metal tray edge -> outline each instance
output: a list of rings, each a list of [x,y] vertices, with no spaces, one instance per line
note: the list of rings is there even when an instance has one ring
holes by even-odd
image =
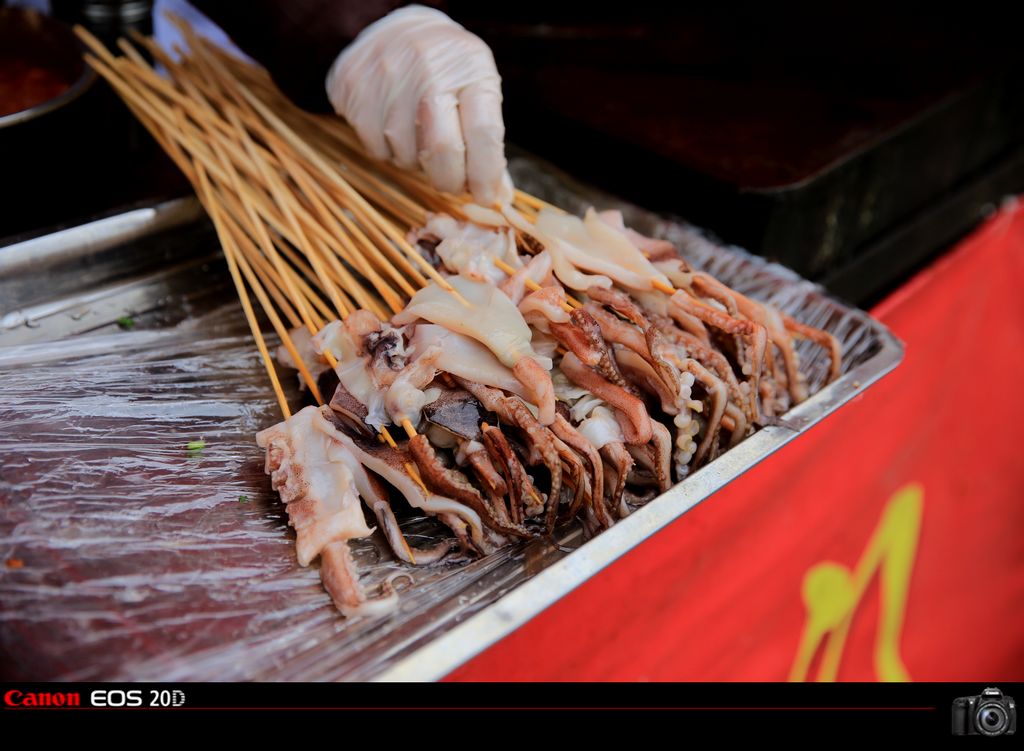
[[[191,196],[166,201],[156,204],[146,204],[136,208],[122,207],[106,216],[27,239],[16,239],[5,245],[0,239],[0,277],[30,271],[40,271],[60,262],[94,253],[198,219],[204,215],[198,200]]]

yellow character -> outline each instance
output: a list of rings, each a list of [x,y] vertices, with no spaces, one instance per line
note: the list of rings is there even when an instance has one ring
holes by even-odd
[[[835,681],[845,642],[853,617],[873,574],[880,572],[880,594],[879,623],[875,643],[874,657],[876,676],[883,681],[906,681],[911,680],[900,656],[899,643],[906,604],[909,582],[919,536],[924,492],[920,485],[910,484],[897,491],[887,503],[880,520],[854,571],[840,564],[828,561],[812,566],[804,577],[803,594],[807,615],[800,643],[790,674],[790,681],[805,681],[811,662],[823,640],[827,639],[817,677],[818,681]]]

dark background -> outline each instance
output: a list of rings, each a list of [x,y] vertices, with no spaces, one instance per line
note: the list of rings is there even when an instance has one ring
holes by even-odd
[[[678,4],[635,2],[610,6],[525,1],[509,4],[447,2],[448,12],[491,44],[503,78],[508,141],[540,155],[576,176],[647,207],[684,217],[731,242],[780,261],[859,304],[871,304],[977,224],[984,212],[1004,196],[1024,190],[1024,88],[1020,79],[1021,47],[1015,22],[996,6],[973,3],[954,7],[822,4],[797,8],[764,3]],[[48,137],[48,145],[11,152],[0,137],[0,158],[30,175],[20,186],[5,178],[0,237],[80,220],[134,200],[183,194],[189,187],[100,81],[76,115]],[[131,18],[83,16],[83,3],[61,0],[54,4],[61,17],[83,21],[112,38],[119,24],[148,29],[149,20],[133,7]]]

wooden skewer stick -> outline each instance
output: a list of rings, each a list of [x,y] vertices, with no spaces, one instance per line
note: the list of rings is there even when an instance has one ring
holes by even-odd
[[[518,201],[538,211],[544,209],[549,209],[561,213],[566,213],[562,209],[533,196],[530,194],[518,189],[515,192],[515,196]]]
[[[262,305],[284,345],[296,363],[301,376],[318,403],[323,403],[317,384],[310,374],[289,335],[266,296],[258,281],[253,278],[253,273],[244,259],[244,255],[237,253],[238,245],[231,247],[230,243],[226,248],[227,252],[240,269]],[[237,242],[241,240],[248,244],[248,240],[230,215],[221,213],[219,217]],[[295,313],[279,293],[270,284],[268,279],[264,278],[271,292],[294,326],[298,324]],[[190,179],[194,181],[198,180],[198,175],[179,150],[171,155]],[[211,203],[217,200],[214,192],[208,187],[200,193],[201,200],[211,217],[216,209]],[[277,371],[265,360],[268,371],[274,373],[271,377],[274,383]],[[275,392],[280,402],[282,395],[278,384]],[[288,417],[287,404],[282,412]],[[250,319],[250,328],[254,323]]]
[[[185,134],[184,144],[194,154],[199,153],[200,159],[207,162],[206,167],[211,170],[215,170],[219,167],[227,165],[227,161],[221,151],[219,165],[211,164],[212,156],[208,154],[203,154],[204,147],[197,147],[194,141],[190,142],[186,135],[190,132],[187,125],[179,130]],[[161,105],[150,96],[143,93],[136,96],[133,101],[147,113],[150,120],[155,116],[159,116]],[[127,85],[123,80],[118,79],[112,70],[100,68],[100,72],[106,76],[117,89],[128,96]],[[227,176],[235,185],[237,192],[247,200],[247,204],[252,204],[254,196],[253,192],[239,185],[237,177],[232,176],[229,171]],[[323,284],[329,293],[334,292],[334,302],[338,307],[341,296],[338,290],[332,289],[333,285],[328,282]],[[183,138],[174,128],[164,127],[175,137]],[[175,119],[171,113],[167,113],[160,117],[166,124],[168,119]],[[346,309],[345,302],[340,302],[339,312],[344,316]],[[252,221],[251,226],[260,226],[260,222]],[[223,144],[223,142],[213,139],[214,144]],[[307,324],[311,329],[313,328],[307,319]],[[225,177],[225,173],[221,173],[220,177]],[[179,125],[183,125],[178,117]],[[273,253],[268,254],[273,258]],[[283,275],[287,280],[287,275]]]
[[[210,105],[206,98],[189,79],[175,81],[185,89],[184,93],[150,67],[144,57],[125,39],[121,38],[116,42],[127,58],[115,59],[113,65],[121,73],[133,76],[144,86],[149,88],[183,110],[198,124],[219,129],[224,135],[232,136],[231,128],[216,112]],[[159,46],[154,43],[148,49],[159,52],[166,65],[180,70],[176,63],[163,53]]]
[[[425,284],[425,278],[414,268],[406,257],[399,253],[377,229],[365,221],[359,222],[349,218],[335,200],[324,194],[324,189],[318,182],[326,182],[328,190],[334,188],[333,183],[320,177],[320,172],[302,164],[302,160],[289,145],[262,124],[251,119],[246,121],[248,126],[260,134],[276,153],[283,155],[289,154],[289,166],[301,165],[303,170],[309,170],[309,174],[316,179],[312,184],[316,193],[355,240],[368,253],[368,257],[384,270],[390,273],[407,294],[412,294],[414,289],[382,255],[381,244],[388,250],[388,254],[403,272],[412,278],[417,287]],[[368,233],[373,236],[372,241],[358,225],[363,225]],[[359,213],[352,211],[353,215],[359,220]]]
[[[216,200],[209,178],[202,164],[197,162],[190,165],[184,157],[179,147],[166,137],[167,117],[159,118],[164,121],[165,127],[161,128],[154,122],[153,115],[159,115],[159,108],[144,96],[130,97],[129,105],[172,156],[188,177],[196,179],[197,186],[211,215],[226,253],[230,270],[252,332],[272,383],[283,415],[287,418],[291,413],[264,341],[239,272],[240,267],[249,273],[245,275],[254,283],[254,291],[258,288],[248,264],[239,264],[241,253],[234,235],[225,230],[225,216]],[[313,379],[306,369],[287,333],[263,292],[260,288],[257,295],[269,314],[296,362],[300,367],[307,382],[318,401],[322,403],[322,398]],[[118,77],[113,69],[103,65],[105,77],[123,94],[131,91],[125,82]],[[278,285],[288,286],[291,279],[293,299],[304,300],[302,296],[295,294],[294,281],[285,267],[279,270]],[[239,187],[238,178],[221,151],[220,159],[235,187]],[[413,465],[406,463],[405,469],[425,492],[429,492]],[[391,447],[397,447],[389,432],[384,427],[380,435]],[[256,217],[249,213],[250,229],[264,226]],[[324,356],[332,367],[338,365],[335,359],[328,351]],[[89,62],[97,67],[102,65],[97,58]],[[265,248],[275,248],[275,243],[268,243]],[[317,329],[314,325],[309,325],[314,334]],[[274,258],[277,254],[270,250],[269,255]],[[238,237],[245,237],[244,233],[239,232]],[[251,196],[241,191],[237,191],[243,195]],[[311,318],[307,310],[307,319]],[[172,127],[169,132],[175,133]]]
[[[374,224],[393,242],[415,262],[441,287],[452,294],[464,305],[471,308],[471,304],[418,253],[411,247],[402,235],[345,182],[338,172],[325,163],[321,156],[300,139],[284,122],[262,104],[248,89],[241,85],[238,90],[268,122],[305,157],[334,182],[347,195],[352,199],[353,204],[376,220]]]
[[[228,92],[231,98],[235,101],[245,103],[248,117],[255,115],[253,108],[251,106],[254,101],[254,96],[250,92],[242,91],[246,96],[244,99],[238,96],[238,86],[224,86],[223,88]],[[209,76],[214,79],[224,79],[221,62],[212,56],[208,55],[205,60],[210,67],[210,71]],[[268,110],[260,105],[259,101],[255,99],[256,107],[260,110],[261,116],[265,120],[279,132],[282,132],[281,125],[287,132],[287,127],[277,118],[271,114],[270,118],[266,118]],[[374,239],[378,244],[390,249],[384,234]],[[422,285],[423,279],[410,266],[409,271],[417,278],[416,282]],[[399,262],[408,262],[406,258],[402,257],[400,254],[394,258]],[[368,230],[373,234],[377,232],[377,227],[369,226]],[[197,41],[197,49],[202,50],[205,43]],[[361,207],[353,206],[353,212],[357,214],[361,211]],[[301,142],[291,138],[287,139],[293,144]],[[401,236],[397,236],[396,244],[400,245]],[[336,183],[338,182],[337,175],[331,175]],[[372,215],[370,224],[373,224],[374,217]],[[352,194],[349,192],[347,197],[351,198]],[[332,171],[328,169],[329,175]],[[289,135],[286,131],[284,135]]]
[[[664,283],[657,279],[652,279],[651,282],[653,287],[658,290],[664,292],[665,294],[672,295],[677,291],[673,286]]]
[[[253,310],[236,262],[234,241],[223,225],[219,209],[212,197],[212,189],[204,169],[199,164],[196,169],[197,179],[201,189],[210,201],[210,205],[213,210],[211,217],[226,252],[230,273],[235,284],[247,320],[270,379],[282,413],[286,419],[291,416],[289,405],[282,389]]]
[[[232,181],[224,170],[219,159],[213,155],[192,128],[183,122],[183,116],[173,112],[152,101],[148,95],[134,90],[112,69],[96,58],[87,54],[84,59],[121,94],[132,110],[169,152],[174,149],[185,149],[197,163],[202,165],[210,178],[229,185]],[[244,183],[240,183],[240,194],[255,205],[258,212],[272,225],[280,221],[268,207],[267,201]]]
[[[292,300],[296,301],[299,313],[311,334],[316,334],[319,330],[319,322],[314,319],[305,297],[300,296],[295,287],[294,282],[283,261],[277,253],[276,248],[266,231],[265,227],[256,215],[256,210],[248,196],[243,196],[242,203],[247,216],[250,229],[254,231],[257,244],[263,252],[271,261],[288,290]],[[242,194],[240,178],[221,150],[219,156],[232,186],[238,194]],[[216,143],[213,148],[217,150]]]
[[[229,116],[238,130],[244,148],[250,153],[263,175],[265,183],[269,188],[277,204],[298,241],[298,246],[300,250],[310,262],[316,273],[319,283],[333,303],[339,316],[345,319],[350,311],[350,305],[346,304],[339,289],[328,277],[317,254],[313,249],[307,235],[303,231],[293,209],[293,196],[282,184],[279,178],[257,157],[251,140],[233,112],[229,112]],[[237,182],[237,175],[231,175]]]
[[[287,418],[291,414],[267,350],[243,285],[238,277],[235,264],[241,267],[261,303],[271,318],[284,344],[298,365],[300,372],[311,392],[321,404],[322,400],[316,383],[305,367],[293,343],[257,284],[252,278],[250,272],[241,257],[236,255],[237,248],[222,237],[222,243],[226,251],[226,258],[248,322],[270,378],[283,415]],[[216,209],[210,205],[212,194],[204,173],[201,177],[177,148],[167,148],[168,153],[192,181],[199,181],[200,195],[212,218]],[[215,217],[214,222],[218,233],[223,232]],[[290,308],[282,302],[282,308],[291,313]],[[160,139],[165,146],[169,146],[165,139]],[[221,220],[226,218],[222,215],[217,215]]]
[[[181,79],[180,83],[198,86],[205,89],[210,100],[218,104],[225,112],[233,111],[243,119],[249,127],[254,128],[261,132],[261,136],[269,141],[267,130],[248,106],[245,101],[236,96],[231,97],[237,104],[227,103],[223,94],[217,91],[213,91],[206,86],[205,79],[198,76],[195,71],[191,70],[186,66],[180,66],[172,62],[175,71],[181,72]],[[277,161],[275,157],[267,152],[263,151],[262,147],[258,147],[263,157],[277,166]],[[232,89],[225,85],[223,88],[230,94]]]
[[[359,238],[362,243],[369,244],[369,240],[341,210],[332,210],[324,199],[330,199],[321,190],[303,171],[299,165],[287,157],[282,163],[291,168],[289,172],[306,195],[314,211],[328,228],[334,227],[345,252],[342,257],[353,265],[381,295],[395,313],[403,307],[402,301],[391,287],[377,272],[352,241],[350,234]],[[394,278],[406,294],[413,295],[413,289],[401,274],[396,271]]]
[[[299,302],[310,306],[311,319],[315,325],[321,325],[323,320],[317,313],[321,315],[329,315],[330,311],[327,306],[295,271],[286,267],[289,280],[305,298]],[[274,279],[276,285],[284,289],[285,283],[267,258],[255,247],[248,235],[244,235],[238,239],[243,251],[259,272],[263,275]],[[288,319],[293,322],[293,327],[306,327],[296,314],[295,319]],[[278,250],[286,250],[287,246],[282,245]]]
[[[152,133],[180,168],[193,183],[197,184],[197,176],[193,166],[177,145],[167,139],[166,135],[146,116],[140,111],[138,107],[129,100],[128,105]],[[89,46],[97,51],[112,63],[116,61],[97,40],[80,27],[76,27],[76,32]],[[287,305],[282,304],[282,308],[290,315],[290,320],[294,320],[294,314]],[[209,198],[205,194],[202,198]]]
[[[366,160],[364,156],[341,147],[334,139],[324,138],[325,130],[302,128],[304,138],[325,154],[338,162],[346,177],[358,190],[369,198],[377,207],[403,217],[411,228],[422,225],[426,219],[427,211],[424,207],[428,202],[417,203],[408,196],[380,176]],[[302,111],[301,116],[317,119],[317,126],[321,117]],[[301,128],[303,124],[296,124],[296,129]]]
[[[277,306],[288,321],[290,328],[296,328],[301,326],[301,321],[285,295],[280,280],[272,271],[268,273],[267,269],[258,263],[263,260],[261,255],[255,253],[253,269],[256,274]],[[236,241],[241,246],[250,242],[247,234],[240,230],[236,236]],[[232,219],[230,226],[237,226]],[[243,255],[250,256],[243,248]]]
[[[276,249],[296,267],[297,271],[286,267],[291,278],[312,303],[323,319],[315,319],[319,331],[327,321],[333,320],[333,316],[329,307],[324,303],[322,299],[299,274],[298,271],[311,283],[316,283],[316,275],[312,269],[295,250],[282,240],[275,237],[272,241]]]
[[[652,287],[670,296],[671,296],[680,291],[680,290],[653,277],[651,280]],[[695,297],[691,297],[693,303],[700,307],[716,311],[720,310]]]
[[[204,204],[213,219],[224,249],[246,316],[269,375],[284,416],[288,417],[290,412],[260,330],[256,322],[243,284],[238,276],[239,266],[244,272],[247,267],[240,262],[239,247],[235,243],[236,236],[224,234],[224,229],[228,220],[217,205],[207,174],[200,166],[190,164],[178,147],[167,139],[159,129],[134,106],[134,111],[184,172],[196,185]],[[303,363],[279,319],[276,326],[284,344],[297,363]],[[316,383],[302,364],[299,369],[317,400],[322,402]],[[274,315],[273,309],[261,294],[257,284],[253,284],[253,288],[273,321]],[[246,274],[251,283],[253,278]],[[239,234],[237,240],[245,236]],[[291,310],[286,306],[281,306],[286,310]]]
[[[317,403],[322,405],[324,401],[317,384],[298,351],[286,327],[284,326],[266,295],[259,281],[248,264],[243,254],[239,254],[235,260],[253,291],[256,295],[275,330],[292,359],[297,369]]]
[[[435,190],[426,180],[424,176],[401,169],[390,163],[373,159],[367,154],[354,130],[340,118],[303,112],[305,119],[349,154],[373,169],[383,173],[398,183],[410,193],[420,194],[425,198],[428,205],[432,203],[445,211],[448,207],[459,208],[459,202],[455,197]],[[318,139],[319,144],[324,142]]]

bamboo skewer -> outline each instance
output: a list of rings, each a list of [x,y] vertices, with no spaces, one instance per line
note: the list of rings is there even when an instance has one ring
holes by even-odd
[[[430,209],[467,219],[460,206],[469,198],[435,192],[423,177],[367,159],[348,125],[305,114],[287,119],[298,110],[284,102],[262,71],[233,60],[197,38],[185,25],[181,27],[194,54],[180,62],[172,60],[149,40],[139,41],[173,76],[169,82],[158,75],[125,39],[118,43],[127,58],[115,59],[100,43],[79,32],[98,57],[86,56],[89,63],[107,79],[194,184],[215,225],[250,326],[285,417],[291,414],[245,288],[248,283],[312,394],[322,405],[323,397],[274,305],[293,326],[300,322],[314,335],[336,314],[343,319],[360,306],[387,320],[376,295],[395,313],[416,290],[432,280],[470,309],[472,305],[407,241],[394,222],[413,228],[424,224]],[[514,204],[529,221],[548,204],[517,191]],[[407,461],[403,468],[425,493],[430,493],[416,467]],[[410,440],[418,434],[407,418],[400,423]],[[385,426],[379,437],[394,449],[398,446]],[[560,305],[569,312],[582,304],[571,298]],[[497,258],[497,266],[510,275],[516,270]],[[337,360],[326,350],[324,359],[334,368]],[[535,281],[525,280],[531,290],[541,289]],[[321,292],[331,302],[332,312],[320,297]],[[351,272],[366,280],[373,294]],[[260,95],[280,106],[270,108]]]
[[[337,207],[331,211],[334,216],[353,236],[380,268],[390,273],[407,294],[412,294],[413,289],[400,273],[408,275],[416,286],[422,286],[426,280],[412,265],[409,260],[395,250],[378,228],[355,221]],[[379,247],[381,242],[389,249],[387,255],[392,258],[389,262]],[[317,192],[321,199],[324,195],[323,188],[318,188]],[[271,136],[271,143],[279,143],[281,139]],[[361,224],[365,229],[360,229]]]
[[[300,374],[311,393],[319,404],[323,405],[324,401],[316,381],[312,376],[297,349],[287,329],[283,324],[273,306],[267,298],[265,292],[253,273],[244,255],[240,254],[234,259],[257,298],[259,300],[279,337],[292,358]]]
[[[355,131],[341,119],[304,113],[284,97],[264,70],[234,58],[195,35],[185,23],[175,20],[192,51],[177,61],[144,36],[133,35],[139,49],[124,39],[117,42],[125,57],[116,57],[86,31],[75,29],[91,51],[85,59],[111,85],[194,186],[215,227],[249,327],[285,419],[292,414],[250,297],[255,296],[278,338],[312,396],[323,406],[325,396],[296,344],[343,319],[353,331],[366,310],[387,323],[421,288],[434,284],[454,296],[472,314],[475,308],[419,250],[413,232],[428,223],[431,212],[442,212],[486,227],[489,221],[469,209],[470,196],[437,192],[423,173],[411,173],[368,157]],[[509,202],[496,207],[519,227],[508,239],[527,243],[539,230],[514,220],[509,205],[532,225],[543,219],[542,212],[562,210],[517,189]],[[413,463],[412,442],[400,447],[387,426],[382,426],[377,439],[403,453],[402,468],[427,497],[432,493],[423,480],[433,476]],[[532,489],[529,494],[539,507],[550,501],[547,524],[553,525],[561,499],[556,495],[544,500]],[[574,489],[574,514],[584,485],[578,474],[572,474],[560,487]],[[411,419],[397,420],[409,441],[423,441]],[[686,285],[682,290],[699,308],[720,312]],[[681,291],[659,278],[649,279],[652,288],[671,296]],[[584,306],[583,302],[567,294],[558,304],[567,314]],[[509,276],[520,272],[498,256],[490,256],[495,266]],[[757,410],[757,371],[750,378],[751,407]],[[337,371],[338,359],[324,346],[321,359]],[[166,78],[139,52],[146,49],[167,72]],[[532,291],[544,290],[539,282],[525,277],[523,284]],[[413,551],[402,536],[408,558],[414,562]],[[706,422],[709,439],[717,435]],[[563,455],[563,476],[570,466]]]
[[[284,262],[276,252],[276,247],[271,241],[263,224],[255,217],[255,209],[247,198],[243,196],[242,201],[243,207],[248,216],[249,225],[255,233],[257,242],[265,255],[271,260],[290,295],[292,300],[296,301],[297,311],[312,335],[318,332],[320,327],[312,318],[308,299],[299,295],[296,289],[294,280],[289,274],[285,267]],[[241,194],[239,177],[228,161],[224,159],[222,152],[221,156],[232,186]],[[327,317],[330,311],[326,311]]]
[[[262,305],[284,345],[295,362],[301,375],[319,404],[324,402],[315,381],[310,374],[291,339],[259,284],[253,277],[252,271],[238,250],[240,244],[249,242],[230,216],[219,213],[215,217],[216,201],[212,200],[213,192],[204,173],[200,170],[191,169],[184,156],[178,148],[168,148],[169,152],[186,175],[200,183],[202,201],[214,222],[228,256],[229,268],[243,304],[243,308],[270,376],[276,394],[286,418],[290,412],[258,327],[253,318],[253,312],[243,285],[237,275],[239,268]],[[280,293],[273,289],[272,294],[293,325],[298,325],[297,316]],[[232,237],[221,234],[225,225]],[[270,281],[264,275],[265,283]],[[218,218],[224,225],[217,223]]]
[[[469,197],[437,193],[423,177],[367,158],[352,128],[336,118],[324,118],[302,112],[286,101],[263,70],[234,59],[196,36],[186,25],[179,23],[192,54],[174,60],[152,41],[135,33],[134,40],[168,71],[170,78],[162,77],[126,39],[117,43],[125,57],[117,58],[86,32],[78,31],[92,53],[86,60],[110,83],[197,188],[221,238],[244,308],[248,307],[248,289],[254,293],[290,356],[300,365],[300,375],[320,403],[324,400],[284,325],[303,325],[313,335],[335,316],[345,319],[356,308],[368,309],[384,320],[401,309],[416,289],[432,281],[472,307],[405,238],[395,222],[410,229],[423,225],[431,209],[466,218],[461,206]],[[528,217],[548,204],[517,192],[514,205]],[[261,334],[257,344],[269,372],[274,370]],[[416,435],[415,427],[406,419],[401,426],[410,438]],[[384,427],[380,437],[393,447],[396,442]],[[427,491],[413,465],[405,468]],[[502,261],[499,266],[508,274],[516,271]],[[324,357],[331,366],[338,364],[328,351]],[[572,298],[565,308],[581,304]]]
[[[223,226],[219,208],[213,198],[212,191],[204,169],[200,165],[196,171],[198,182],[210,205],[211,217],[225,250],[230,273],[237,289],[242,306],[259,351],[264,362],[280,407],[285,417],[290,417],[291,413],[287,400],[282,389],[253,310],[237,265],[233,239]]]
[[[152,99],[152,97],[143,95],[134,99],[133,103],[143,110],[150,117],[146,118],[151,121],[159,116],[159,104]],[[291,229],[290,236],[300,244],[303,243],[304,237],[301,230],[297,226],[293,217],[289,217],[286,211],[285,221],[291,220],[289,223],[290,227],[286,225],[285,230]],[[214,166],[211,154],[203,154],[204,146],[199,146],[198,150],[206,164],[207,168],[212,171],[216,171],[226,163],[222,154],[220,160],[221,164]],[[230,175],[230,172],[227,176],[234,183],[238,193],[244,197],[251,204],[254,198],[253,192],[238,184],[237,180]],[[112,69],[101,69],[101,73],[105,75],[118,90],[124,92],[124,87],[123,82],[115,80]],[[339,296],[333,286],[330,282],[325,282],[324,287],[329,293],[333,292],[332,299],[337,307],[339,304]],[[271,219],[278,223],[280,220],[273,216],[273,212],[267,211],[265,207],[261,207],[262,211],[265,215],[269,214]],[[216,145],[223,145],[223,141],[215,136],[220,134],[210,134],[214,136],[210,141]],[[184,125],[183,131],[187,136],[189,133],[189,126]],[[169,115],[165,112],[162,119],[166,120]],[[385,292],[388,288],[384,285],[381,286]],[[225,174],[221,173],[217,176],[224,178]],[[254,160],[258,164],[263,163],[258,160]],[[345,303],[340,303],[343,308]],[[280,193],[276,195],[280,198]],[[179,141],[182,140],[179,136]],[[392,307],[394,303],[392,300]]]
[[[358,245],[368,249],[372,248],[370,255],[375,258],[378,267],[383,266],[406,295],[414,294],[414,289],[396,268],[387,262],[368,238],[351,219],[341,211],[332,211],[325,199],[329,202],[329,196],[325,196],[321,186],[309,181],[297,164],[288,158],[285,163],[296,168],[294,174],[300,188],[307,188],[306,195],[325,224],[341,229],[337,236],[342,239],[347,252],[345,258],[358,267],[359,271],[379,290],[390,306],[398,305],[400,310],[402,304],[395,292],[385,280],[379,276],[374,267],[359,249]]]
[[[296,245],[311,263],[322,288],[331,300],[341,318],[347,318],[351,308],[343,301],[340,291],[327,276],[318,254],[314,251],[308,238],[301,228],[292,205],[293,201],[288,191],[281,183],[279,178],[260,159],[253,157],[261,171],[271,193],[289,225],[297,241]],[[254,154],[248,134],[239,126],[243,144],[250,155]]]
[[[271,381],[283,415],[287,418],[291,413],[243,283],[239,270],[248,278],[289,353],[301,367],[302,376],[319,403],[324,402],[316,384],[302,362],[297,350],[262,290],[255,281],[247,264],[239,263],[241,252],[235,235],[231,234],[207,174],[205,161],[221,180],[227,176],[243,201],[247,215],[249,230],[262,240],[268,238],[261,222],[253,214],[254,193],[245,190],[222,151],[218,155],[226,172],[220,172],[211,157],[195,139],[184,138],[172,127],[168,128],[168,114],[154,98],[135,92],[115,72],[122,68],[103,46],[85,32],[78,30],[80,36],[111,65],[107,65],[98,58],[87,55],[86,60],[112,84],[130,107],[188,177],[193,180],[214,223],[226,253],[230,271],[255,340]],[[305,322],[312,334],[324,325],[306,306],[310,300],[319,300],[284,264],[278,264],[276,287],[288,289],[292,299],[304,314]],[[404,468],[425,492],[429,492],[413,465],[406,463]],[[263,247],[270,259],[278,259],[275,242],[267,242]],[[397,447],[387,429],[383,428],[380,435],[392,448]],[[189,163],[181,150],[185,146],[200,161]],[[176,120],[187,136],[190,132],[182,116],[175,118],[172,114],[170,121]],[[292,230],[304,238],[292,215]],[[325,356],[331,366],[338,365],[328,351]],[[346,318],[348,310],[340,304],[339,313]],[[296,286],[303,286],[304,296],[297,293]],[[269,279],[269,270],[265,265],[261,270]],[[239,231],[237,239],[241,240],[246,235]],[[250,241],[246,243],[252,252],[255,248]],[[206,122],[215,122],[210,118],[199,117]],[[325,316],[330,317],[329,311],[321,309]],[[257,166],[263,164],[256,158]]]
[[[353,202],[353,211],[357,207],[360,212],[364,211],[370,216],[376,218],[374,233],[380,232],[386,240],[393,242],[415,262],[441,287],[452,294],[466,306],[471,307],[469,303],[440,275],[438,271],[408,244],[404,237],[343,180],[338,172],[325,163],[320,155],[299,138],[287,125],[261,103],[254,95],[241,85],[238,90],[268,122],[298,151],[334,182]]]

